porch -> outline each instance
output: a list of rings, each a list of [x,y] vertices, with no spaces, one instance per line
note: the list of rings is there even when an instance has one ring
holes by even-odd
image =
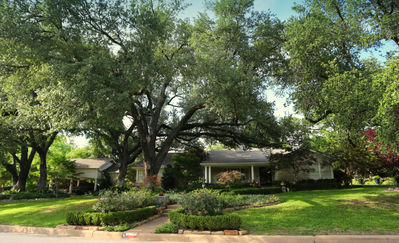
[[[250,165],[246,164],[226,165],[205,165],[201,164],[203,167],[203,172],[204,178],[206,183],[217,183],[217,174],[227,171],[232,171],[234,170],[239,171],[244,174],[242,182],[247,182],[249,183],[258,182],[262,185],[271,185],[274,175],[274,171],[265,164],[254,164]]]

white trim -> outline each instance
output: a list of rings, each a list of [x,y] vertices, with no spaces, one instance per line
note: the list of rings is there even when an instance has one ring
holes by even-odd
[[[231,163],[208,163],[204,162],[206,163],[200,163],[201,166],[217,166],[221,167],[226,166],[243,166],[260,165],[268,165],[271,163],[267,162],[253,162],[247,163],[243,162]]]
[[[94,189],[95,192],[97,189],[97,182],[98,182],[97,178],[95,178]]]
[[[103,171],[107,169],[113,165],[113,163],[109,162],[106,163],[100,166],[98,170],[102,172]]]
[[[211,166],[209,166],[208,169],[208,174],[209,172],[208,177],[208,182],[211,183],[212,183],[211,179],[212,180],[211,170]]]
[[[208,177],[207,170],[207,166],[205,166],[204,169],[204,177],[206,184],[208,181]]]

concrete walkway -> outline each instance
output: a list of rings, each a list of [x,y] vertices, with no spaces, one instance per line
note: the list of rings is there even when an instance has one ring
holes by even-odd
[[[166,216],[162,216],[158,218],[157,218],[139,226],[129,230],[126,232],[143,233],[155,233],[155,229],[160,226],[162,225],[170,222],[168,217]]]

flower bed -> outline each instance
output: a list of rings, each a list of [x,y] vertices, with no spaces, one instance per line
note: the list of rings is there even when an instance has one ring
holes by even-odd
[[[156,215],[157,211],[155,206],[150,206],[148,207],[131,210],[104,213],[100,212],[87,212],[82,211],[78,212],[68,212],[66,218],[67,223],[71,225],[94,225],[98,226],[103,225],[115,225],[123,223],[128,224],[143,220],[151,216]]]
[[[93,207],[94,211],[101,212],[113,212],[130,210],[150,206],[156,204],[156,195],[149,190],[135,190],[131,191],[125,191],[121,192],[115,191],[104,191],[99,194],[99,199]]]
[[[182,213],[183,209],[179,209],[169,212],[169,218],[172,223],[177,225],[180,228],[188,229],[211,230],[239,229],[242,222],[240,217],[235,215],[223,215],[207,216],[203,216],[189,215]]]

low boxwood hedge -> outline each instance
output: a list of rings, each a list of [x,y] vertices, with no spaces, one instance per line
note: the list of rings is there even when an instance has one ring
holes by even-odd
[[[128,224],[143,220],[157,213],[156,206],[151,206],[132,210],[113,212],[108,212],[108,213],[80,211],[76,212],[68,212],[66,216],[66,220],[68,224],[73,225],[98,225],[96,226],[105,225],[117,225],[122,223],[126,223]]]
[[[10,199],[11,195],[6,195],[0,194],[0,200],[3,200]]]
[[[335,189],[339,188],[339,185],[338,185],[336,180],[332,179],[326,179],[314,180],[310,179],[308,180],[303,180],[296,183],[287,185],[292,191],[314,190],[322,190]]]
[[[169,212],[169,218],[171,223],[175,224],[181,228],[195,229],[204,230],[219,230],[232,229],[232,230],[240,228],[242,222],[240,217],[236,215],[231,215],[227,214],[225,215],[207,216],[203,216],[187,215],[181,212],[182,209],[178,209],[173,211]]]
[[[248,188],[244,188],[234,189],[230,190],[235,194],[245,195],[254,194],[274,194],[281,193],[282,191],[281,187],[268,187],[260,188],[254,187],[250,187]]]

